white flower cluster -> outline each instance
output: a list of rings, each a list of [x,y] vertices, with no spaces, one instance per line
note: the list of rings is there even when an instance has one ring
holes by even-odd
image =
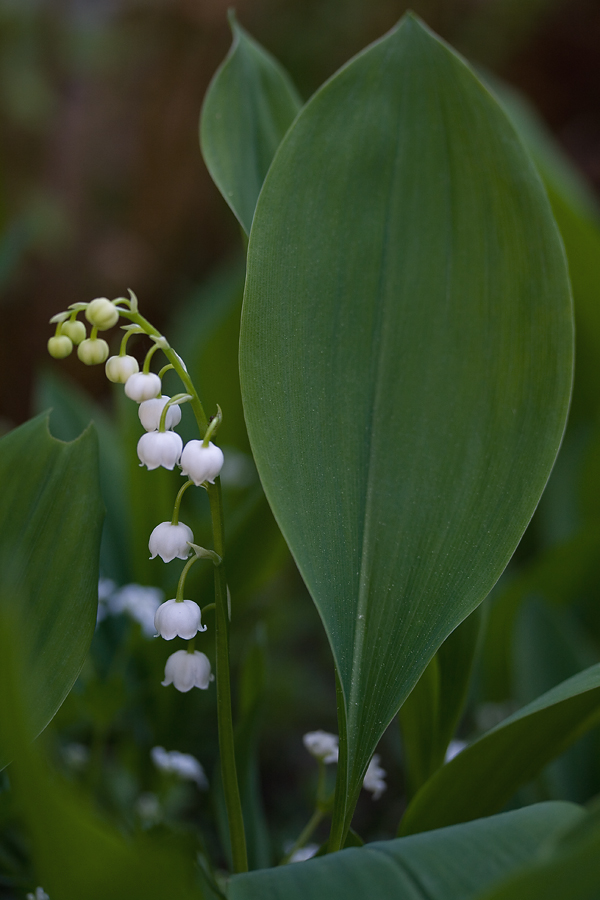
[[[307,733],[303,736],[303,743],[309,753],[324,764],[334,763],[338,761],[339,753],[339,741],[336,735],[319,730]],[[369,764],[363,780],[363,788],[373,793],[373,800],[379,799],[387,787],[385,780],[386,772],[379,764],[380,758],[379,754],[374,754]]]
[[[151,757],[154,764],[159,770],[169,773],[175,774],[184,780],[194,781],[200,789],[208,789],[208,780],[201,764],[194,756],[176,751],[167,751],[163,746],[157,746],[151,749]]]
[[[101,622],[107,616],[126,614],[140,624],[143,635],[151,639],[155,634],[154,617],[164,598],[164,594],[159,588],[141,585],[133,583],[117,588],[113,581],[105,578],[101,578],[98,589],[99,597],[97,622]]]

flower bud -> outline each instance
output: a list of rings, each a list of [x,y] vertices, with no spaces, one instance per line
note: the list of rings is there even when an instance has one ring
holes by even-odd
[[[144,401],[139,405],[138,413],[141,423],[147,432],[158,430],[163,409],[170,398],[164,395],[163,396]],[[166,428],[170,430],[177,426],[181,420],[181,409],[179,405],[173,404],[168,410],[166,415],[165,424]]]
[[[121,383],[125,384],[132,375],[139,372],[139,366],[137,361],[134,357],[127,355],[122,356],[114,356],[109,358],[106,363],[105,370],[107,378],[114,383]]]
[[[160,466],[172,470],[179,461],[183,446],[181,437],[175,432],[171,431],[162,432],[154,431],[145,433],[140,439],[137,446],[137,453],[142,465],[146,465],[150,471]]]
[[[67,357],[72,352],[73,346],[72,340],[67,336],[63,334],[59,334],[52,337],[48,340],[47,345],[48,352],[53,358],[60,359]]]
[[[100,330],[106,330],[111,328],[116,325],[119,319],[119,312],[113,304],[106,298],[97,298],[89,303],[85,311],[85,315],[89,322]]]
[[[131,375],[125,384],[125,394],[131,399],[139,403],[153,398],[157,398],[161,390],[161,381],[158,375],[151,373],[137,373]]]
[[[149,541],[149,548],[152,560],[158,555],[166,564],[176,558],[187,559],[190,553],[188,542],[193,542],[194,538],[192,530],[186,525],[182,523],[174,525],[170,522],[163,522],[155,527],[151,534]]]
[[[187,475],[197,486],[206,481],[212,484],[222,468],[224,458],[221,449],[210,442],[206,448],[201,440],[191,440],[185,446],[181,455],[182,474]]]
[[[84,323],[79,320],[66,320],[61,327],[62,334],[63,334],[70,338],[74,345],[79,345],[86,337],[86,328]]]
[[[339,753],[338,738],[336,735],[321,730],[308,733],[303,736],[303,742],[305,747],[311,755],[320,760],[326,764],[337,762]]]
[[[162,683],[163,687],[172,684],[178,690],[185,693],[195,687],[205,690],[214,677],[211,673],[211,665],[206,655],[197,650],[191,653],[186,650],[179,650],[168,657],[165,667],[165,679]]]
[[[105,340],[96,338],[92,339],[91,338],[83,341],[78,345],[77,354],[80,360],[87,365],[101,364],[105,362],[109,353],[109,347]]]
[[[206,630],[206,626],[202,627],[201,622],[201,612],[199,606],[194,601],[170,599],[161,605],[156,612],[154,620],[155,627],[159,635],[167,640],[172,640],[176,635],[188,641],[195,636],[197,632]]]

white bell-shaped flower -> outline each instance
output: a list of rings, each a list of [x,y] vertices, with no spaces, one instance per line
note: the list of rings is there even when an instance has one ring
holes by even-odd
[[[152,470],[161,466],[171,470],[179,462],[183,445],[182,439],[176,432],[170,431],[162,432],[154,431],[143,434],[137,444],[137,453],[142,465],[146,465],[148,469]]]
[[[206,631],[206,626],[202,627],[201,622],[201,611],[198,605],[194,601],[170,599],[161,605],[156,612],[154,622],[157,633],[166,640],[172,640],[176,635],[186,640],[192,639],[198,632]]]
[[[303,737],[303,742],[305,747],[309,753],[326,764],[337,762],[339,753],[339,741],[336,735],[320,730],[314,732],[306,733]]]
[[[195,651],[191,653],[186,650],[179,650],[168,657],[165,667],[165,678],[162,682],[163,687],[172,684],[176,689],[182,692],[187,692],[195,687],[205,690],[213,679],[210,662],[205,654],[199,651]]]
[[[154,373],[142,373],[134,373],[130,376],[125,384],[125,394],[131,399],[139,403],[159,396],[161,391],[161,381],[158,375]]]
[[[156,526],[150,535],[149,548],[152,560],[158,555],[166,564],[176,558],[185,559],[189,556],[190,552],[189,542],[194,542],[193,532],[188,526],[181,522],[174,526],[171,522],[163,522]]]
[[[210,441],[206,448],[201,440],[192,440],[185,444],[181,457],[182,474],[187,475],[197,486],[206,481],[212,484],[219,474],[224,462],[223,452]]]
[[[107,361],[105,367],[105,372],[108,379],[114,383],[121,383],[125,384],[130,377],[139,372],[139,365],[137,361],[134,357],[127,355],[110,357]]]
[[[167,751],[163,746],[156,746],[151,749],[150,753],[152,760],[157,768],[168,773],[174,773],[182,779],[196,782],[199,788],[207,789],[209,785],[207,777],[201,764],[194,756],[176,751]]]
[[[158,430],[162,413],[164,408],[170,397],[164,395],[141,402],[138,411],[140,421],[145,430],[149,432]],[[168,409],[165,420],[165,427],[169,430],[175,428],[181,420],[181,409],[179,405],[173,404]]]
[[[380,757],[378,754],[374,754],[367,769],[363,782],[363,788],[373,793],[373,800],[379,799],[388,786],[385,781],[386,771],[379,765]]]

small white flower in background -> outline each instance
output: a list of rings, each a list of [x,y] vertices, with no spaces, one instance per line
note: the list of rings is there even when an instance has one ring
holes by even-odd
[[[159,396],[161,392],[161,380],[158,375],[151,373],[137,373],[131,375],[125,384],[125,394],[131,399],[139,403]]]
[[[115,590],[116,587],[115,582],[108,578],[100,577],[98,585],[98,604],[96,625],[105,619],[109,611],[107,602],[109,598]]]
[[[26,900],[50,900],[49,896],[43,889],[43,888],[38,886],[33,894],[31,892],[26,895]]]
[[[137,361],[134,357],[127,355],[122,356],[114,356],[109,358],[105,365],[105,372],[108,379],[114,383],[121,383],[125,384],[132,375],[139,372],[139,365]]]
[[[181,692],[187,692],[195,687],[206,690],[214,677],[211,673],[211,666],[207,656],[198,650],[191,653],[186,650],[179,650],[168,657],[165,667],[165,680],[160,683],[164,686],[172,685]]]
[[[160,397],[156,397],[144,401],[139,405],[138,414],[141,424],[147,432],[157,431],[160,424],[160,420],[164,407],[171,398],[165,394]],[[179,405],[173,404],[168,409],[165,420],[165,426],[167,430],[171,430],[177,426],[181,420],[181,409]]]
[[[152,470],[162,466],[170,470],[178,463],[182,452],[183,443],[181,438],[176,432],[170,431],[161,432],[153,431],[142,435],[137,446],[137,453],[141,464],[147,466],[148,470]]]
[[[127,614],[140,624],[143,634],[147,637],[153,637],[155,633],[155,627],[154,623],[156,613],[164,599],[164,593],[159,588],[141,585],[133,583],[125,586],[112,593],[107,604],[109,614],[116,615],[123,613]]]
[[[67,765],[75,770],[79,770],[84,769],[89,760],[89,748],[85,745],[76,742],[72,742],[65,745],[62,750],[63,756]]]
[[[290,858],[288,863],[293,863],[305,861],[315,856],[319,849],[319,845],[314,843],[309,843],[294,852]]]
[[[202,627],[200,607],[193,601],[185,599],[181,601],[170,599],[164,603],[158,608],[154,617],[154,626],[159,635],[165,639],[170,640],[177,636],[189,641],[200,631],[206,631],[206,626]]]
[[[373,793],[373,800],[378,800],[387,788],[385,780],[386,771],[379,766],[380,758],[379,754],[374,754],[367,769],[363,782],[363,788]]]
[[[451,740],[446,751],[444,762],[448,762],[451,760],[466,748],[467,742],[460,740]]]
[[[156,526],[151,533],[149,541],[149,549],[152,560],[158,555],[166,564],[176,558],[187,559],[191,549],[187,543],[194,541],[193,532],[188,526],[181,522],[174,526],[171,522],[163,522]]]
[[[151,758],[157,768],[163,771],[175,774],[184,780],[194,781],[200,789],[208,789],[208,780],[201,764],[194,756],[176,751],[167,751],[163,746],[157,746],[151,749]]]
[[[303,736],[303,742],[305,747],[311,755],[320,760],[326,764],[337,762],[339,753],[339,741],[337,736],[320,730],[308,733]]]
[[[204,448],[202,440],[190,440],[185,446],[181,455],[181,462],[182,474],[187,475],[197,487],[204,482],[214,483],[214,479],[218,476],[223,465],[224,460],[223,451],[211,442]]]

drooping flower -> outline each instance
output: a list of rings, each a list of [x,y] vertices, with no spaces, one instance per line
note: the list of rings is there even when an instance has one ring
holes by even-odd
[[[86,339],[87,334],[85,324],[81,321],[76,319],[74,320],[68,320],[62,323],[61,328],[61,333],[69,337],[72,342],[77,345]]]
[[[89,322],[100,330],[106,330],[111,328],[116,325],[119,319],[119,312],[108,298],[97,298],[89,303],[85,311],[85,315]]]
[[[50,355],[56,359],[63,359],[71,354],[73,347],[73,342],[66,334],[61,334],[50,337],[47,343],[47,348]]]
[[[189,542],[193,542],[194,538],[192,530],[188,526],[181,522],[174,526],[171,522],[163,522],[156,526],[152,532],[149,541],[149,549],[152,560],[158,555],[166,564],[176,558],[185,559],[189,556],[190,552]]]
[[[142,465],[146,465],[150,471],[161,466],[171,470],[179,462],[183,445],[182,439],[176,432],[170,431],[160,432],[154,431],[144,433],[137,444],[137,453]]]
[[[173,598],[162,604],[155,613],[154,622],[156,630],[160,636],[167,640],[172,640],[176,635],[188,641],[195,636],[197,632],[206,630],[206,626],[202,627],[200,607],[193,601],[185,599],[180,601]]]
[[[125,384],[130,377],[139,372],[139,365],[137,361],[134,357],[127,355],[110,357],[107,361],[105,367],[105,372],[108,379],[114,383],[121,383]]]
[[[367,769],[363,782],[363,788],[373,793],[373,800],[379,799],[387,787],[385,780],[386,771],[379,766],[380,758],[379,754],[374,754]]]
[[[337,762],[339,753],[339,745],[338,736],[318,729],[318,731],[306,733],[303,737],[303,742],[305,747],[311,755],[320,760],[326,764]]]
[[[222,468],[224,458],[222,450],[210,441],[206,448],[201,440],[190,440],[185,446],[181,455],[182,474],[187,475],[197,486],[206,481],[212,484]]]
[[[107,360],[109,352],[109,347],[106,341],[100,338],[89,338],[81,342],[77,349],[78,358],[86,365],[94,365],[103,363]]]
[[[179,650],[168,657],[165,667],[165,679],[162,683],[163,687],[172,684],[176,689],[182,692],[187,692],[195,687],[205,690],[213,679],[210,662],[205,654],[199,651],[189,652],[185,650]]]
[[[130,376],[125,384],[125,394],[131,399],[139,403],[159,396],[161,391],[161,381],[158,375],[154,373],[140,373],[138,372]]]
[[[167,751],[163,746],[156,746],[150,750],[152,760],[156,767],[160,770],[178,775],[182,779],[196,782],[199,788],[205,789],[208,788],[208,780],[201,764],[194,756],[176,751]]]
[[[164,395],[143,401],[139,406],[138,413],[140,421],[145,430],[149,432],[158,430],[162,413],[164,408],[170,397]],[[165,420],[165,427],[169,430],[175,428],[181,420],[181,409],[179,405],[173,404],[168,409]]]
[[[315,843],[309,843],[295,851],[289,859],[289,863],[295,863],[305,861],[314,857],[317,853],[319,849],[319,845]]]

